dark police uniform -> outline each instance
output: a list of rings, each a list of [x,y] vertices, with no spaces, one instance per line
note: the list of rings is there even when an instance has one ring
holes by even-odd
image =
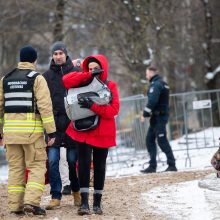
[[[172,167],[175,167],[175,159],[170,145],[167,139],[166,132],[166,125],[168,121],[169,115],[169,86],[162,79],[159,75],[155,75],[150,81],[150,86],[148,92],[147,91],[148,102],[143,112],[143,117],[150,117],[150,125],[147,133],[146,140],[147,149],[149,153],[150,157],[150,162],[149,160],[150,167],[156,170],[157,164],[156,157],[157,153],[156,140],[157,139],[158,144],[162,151],[166,154],[167,160],[167,164]]]

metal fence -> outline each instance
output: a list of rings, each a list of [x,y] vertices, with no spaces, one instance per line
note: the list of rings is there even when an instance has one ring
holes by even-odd
[[[220,115],[220,90],[211,90],[207,91],[189,92],[178,94],[174,94],[170,95],[170,116],[167,128],[168,132],[168,137],[174,152],[181,151],[185,151],[185,166],[191,166],[191,161],[192,159],[191,154],[194,150],[218,147],[219,142],[218,139],[220,135]],[[108,158],[108,164],[120,163],[123,166],[127,166],[136,158],[146,158],[147,160],[148,154],[146,148],[145,139],[147,131],[149,125],[147,120],[143,123],[140,122],[140,117],[147,100],[147,98],[142,95],[138,95],[121,99],[121,103],[120,112],[116,120],[117,124],[117,147],[111,149]],[[161,156],[161,152],[158,148],[158,160],[162,162]]]
[[[191,166],[192,156],[192,152],[200,149],[217,148],[219,144],[220,128],[220,90],[212,90],[210,91],[186,92],[187,93],[174,94],[170,95],[170,116],[168,126],[167,124],[168,138],[174,152],[183,151],[185,152],[185,166]],[[144,123],[140,123],[140,117],[147,100],[147,98],[142,95],[137,95],[121,99],[121,103],[120,112],[116,119],[117,129],[117,146],[110,149],[107,163],[110,164],[112,169],[114,169],[114,164],[117,170],[119,166],[130,166],[136,160],[143,159],[148,160],[148,155],[145,142],[146,135],[149,124],[147,119]],[[160,149],[158,149],[158,162],[164,162]],[[0,161],[5,163],[4,152],[0,151]]]

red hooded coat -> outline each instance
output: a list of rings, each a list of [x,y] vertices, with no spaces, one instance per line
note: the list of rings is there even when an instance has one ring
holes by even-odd
[[[92,130],[82,131],[76,131],[71,122],[66,132],[71,138],[79,142],[90,144],[90,145],[102,148],[108,148],[116,145],[116,128],[115,117],[118,114],[120,105],[118,91],[116,83],[112,81],[108,81],[107,84],[108,88],[110,89],[112,94],[112,98],[111,102],[107,105],[103,105],[101,106],[95,103],[94,102],[90,109],[98,115],[100,116],[99,124],[96,129]],[[104,83],[108,76],[108,62],[104,55],[97,55],[95,56],[90,56],[85,59],[82,64],[83,72],[74,72],[64,75],[63,78],[64,86],[68,89],[75,87],[75,88],[85,84],[86,82],[90,80],[92,76],[88,69],[88,63],[89,59],[93,58],[97,59],[100,63],[104,71],[99,77]]]

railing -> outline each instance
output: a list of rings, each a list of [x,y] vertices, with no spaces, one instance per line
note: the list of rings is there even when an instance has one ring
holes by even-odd
[[[200,91],[175,94],[170,95],[170,116],[167,128],[168,134],[168,138],[174,152],[183,151],[185,152],[185,166],[191,166],[192,159],[191,154],[193,150],[212,148],[218,147],[218,139],[220,135],[220,130],[217,128],[220,127],[220,90],[212,90],[208,91]],[[120,112],[116,120],[117,124],[117,147],[111,149],[109,153],[108,164],[114,164],[119,163],[123,166],[126,166],[131,163],[135,159],[140,158],[144,158],[148,159],[148,154],[146,148],[145,139],[147,131],[149,125],[147,120],[143,123],[139,120],[147,100],[147,98],[142,95],[138,95],[121,99],[121,105]],[[161,158],[161,152],[158,148],[158,158],[159,162],[163,162]]]

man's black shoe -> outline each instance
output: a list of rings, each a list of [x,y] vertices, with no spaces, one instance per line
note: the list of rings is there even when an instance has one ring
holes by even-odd
[[[176,172],[177,170],[176,166],[174,165],[170,166],[168,166],[166,170],[163,172]]]
[[[65,185],[67,186],[64,186],[62,193],[64,195],[71,195],[71,186],[69,185]]]
[[[24,204],[24,206],[23,210],[25,214],[29,216],[36,215],[41,215],[45,216],[46,214],[46,212],[43,208],[29,204]]]
[[[156,168],[150,166],[147,168],[139,171],[142,173],[146,173],[144,174],[151,173],[155,173],[156,172]]]

